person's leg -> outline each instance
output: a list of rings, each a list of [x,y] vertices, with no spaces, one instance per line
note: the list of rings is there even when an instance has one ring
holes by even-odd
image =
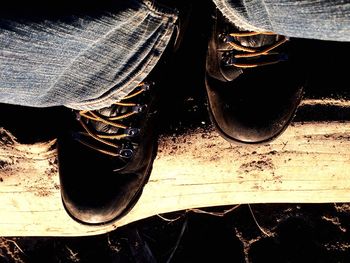
[[[341,41],[350,41],[350,2],[342,0],[328,1],[330,0],[310,1],[286,0],[213,0],[216,6],[226,18],[228,18],[231,22],[245,30],[262,32],[267,31],[291,37]]]
[[[68,108],[60,129],[57,140],[60,187],[63,204],[70,216],[81,223],[98,224],[105,223],[125,215],[137,202],[150,175],[157,150],[157,131],[154,126],[154,117],[157,110],[157,84],[158,69],[164,70],[163,60],[172,51],[180,37],[179,12],[176,8],[160,5],[159,1],[147,0],[102,0],[96,2],[96,9],[76,5],[73,11],[71,8],[50,12],[51,0],[48,6],[49,10],[34,9],[27,15],[14,8],[12,14],[0,15],[0,102],[35,107],[64,106]]]
[[[171,37],[177,17],[177,12],[173,9],[156,7],[151,1],[144,0],[120,1],[107,1],[96,1],[95,6],[84,9],[77,6],[72,10],[68,8],[57,11],[50,5],[44,8],[38,5],[38,10],[32,7],[28,16],[24,9],[19,13],[15,7],[9,15],[6,8],[1,11],[0,22],[0,103],[7,103],[19,105],[38,107],[58,106],[63,105],[76,109],[97,109],[108,106],[121,99],[129,93],[147,76],[157,63]]]
[[[70,111],[63,125],[63,132],[58,136],[57,143],[61,195],[66,212],[79,222],[90,224],[102,224],[120,218],[128,213],[139,199],[151,173],[154,159],[157,153],[157,138],[158,132],[155,121],[158,109],[158,99],[159,90],[165,88],[163,80],[174,52],[182,35],[183,27],[181,21],[183,12],[179,12],[179,20],[175,21],[175,8],[171,14],[161,12],[159,1],[153,2],[147,9],[154,10],[143,17],[136,17],[137,26],[129,23],[135,18],[123,19],[119,28],[127,31],[125,37],[130,49],[126,46],[114,56],[117,60],[126,56],[120,52],[130,53],[127,59],[118,64],[112,76],[122,75],[126,79],[118,80],[122,83],[113,83],[114,87],[125,87],[125,89],[120,88],[109,91],[101,102],[105,103],[112,99],[108,105],[95,110],[88,110]],[[104,44],[101,49],[107,49],[104,59],[109,60],[109,52],[114,52]],[[146,42],[141,41],[134,46],[135,38],[146,39]],[[118,34],[113,37],[113,43],[118,41]],[[96,71],[96,78],[104,77]],[[95,107],[99,100],[93,101]],[[79,108],[85,104],[78,104]],[[118,95],[121,99],[116,101]],[[143,52],[143,47],[148,51]],[[130,71],[130,67],[136,71]],[[118,49],[118,45],[113,48]]]
[[[219,134],[230,142],[241,143],[265,143],[275,139],[282,134],[291,122],[302,98],[304,86],[306,82],[307,61],[308,56],[303,55],[303,47],[298,46],[301,38],[308,39],[340,41],[350,41],[350,4],[343,1],[331,1],[254,0],[214,0],[212,11],[213,22],[211,35],[209,40],[206,64],[206,88],[208,96],[208,108],[211,119]]]

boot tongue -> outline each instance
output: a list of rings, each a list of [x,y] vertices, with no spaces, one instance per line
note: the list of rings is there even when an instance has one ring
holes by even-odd
[[[261,34],[263,35],[248,36],[244,37],[234,37],[236,41],[240,43],[242,46],[247,47],[258,48],[268,46],[273,44],[277,42],[278,40],[278,35],[265,35]]]
[[[113,105],[112,106],[96,110],[97,114],[106,119],[110,118],[111,117],[115,117],[119,115],[125,114],[127,110],[126,107],[125,107]],[[105,123],[101,121],[95,121],[91,120],[91,126],[98,132],[109,134],[116,134],[120,128],[115,127]],[[122,122],[118,120],[118,124]]]

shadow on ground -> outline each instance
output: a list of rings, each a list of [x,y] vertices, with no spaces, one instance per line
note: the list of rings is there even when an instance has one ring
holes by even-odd
[[[107,234],[91,237],[55,238],[0,238],[0,262],[120,262],[124,263],[147,262],[277,262],[349,262],[350,258],[349,248],[350,244],[350,208],[349,204],[321,204],[317,205],[301,204],[263,204],[259,205],[243,205],[236,207],[219,207],[176,212],[154,217],[130,224],[115,231]]]

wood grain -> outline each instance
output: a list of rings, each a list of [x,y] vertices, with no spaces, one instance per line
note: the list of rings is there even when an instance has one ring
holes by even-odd
[[[149,182],[145,186],[142,196],[132,211],[119,221],[101,226],[87,226],[76,222],[67,215],[61,203],[56,156],[55,141],[30,145],[19,144],[9,133],[1,129],[0,146],[0,236],[82,236],[106,233],[126,224],[161,213],[200,207],[254,203],[309,203],[350,202],[350,122],[310,122],[308,123],[293,123],[277,140],[265,145],[232,145],[224,140],[212,129],[197,129],[181,135],[173,136],[162,136],[159,140],[159,150]]]

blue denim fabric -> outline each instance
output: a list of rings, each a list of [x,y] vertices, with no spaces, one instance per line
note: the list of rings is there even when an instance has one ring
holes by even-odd
[[[217,7],[227,18],[238,26],[246,30],[261,32],[262,31],[269,31],[290,37],[340,41],[350,41],[350,0],[253,0],[213,0]]]
[[[76,109],[96,109],[108,106],[131,92],[137,84],[144,80],[157,63],[170,40],[178,15],[176,10],[156,7],[153,0],[131,0],[127,1],[115,1],[115,8],[94,16],[84,15],[66,16],[59,19],[11,19],[0,16],[0,103],[6,103],[37,107],[59,106],[63,105]],[[286,36],[327,40],[350,41],[350,0],[319,0],[315,1],[299,0],[213,0],[220,11],[235,24],[247,30],[258,31],[272,31]]]
[[[43,107],[63,105],[76,109],[96,109],[108,106],[122,98],[135,88],[149,73],[156,64],[168,43],[173,31],[178,11],[157,7],[150,1],[124,1],[111,10],[94,13],[93,17],[87,14],[61,17],[52,19],[28,18],[0,18],[0,102],[26,106]]]

